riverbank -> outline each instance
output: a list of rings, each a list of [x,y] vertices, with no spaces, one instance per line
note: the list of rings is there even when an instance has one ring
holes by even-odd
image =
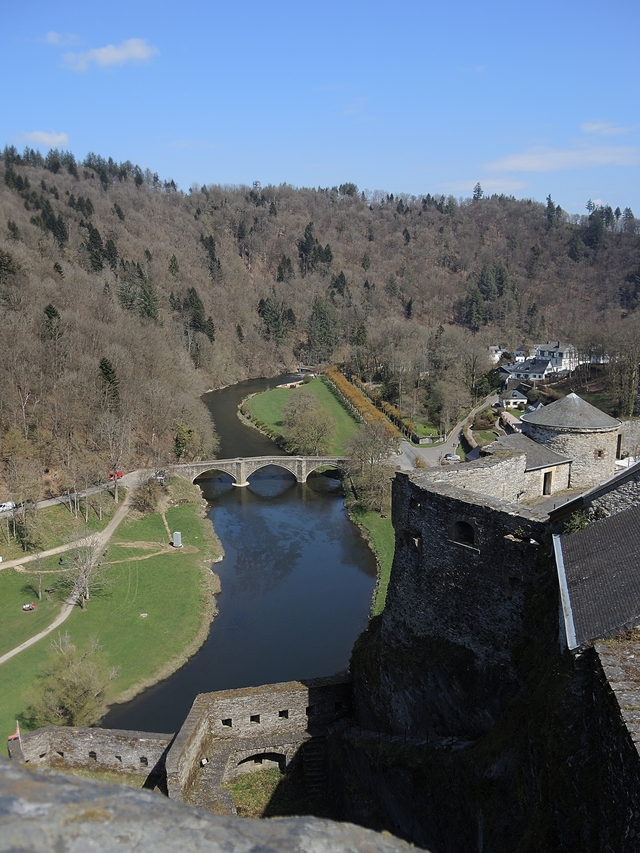
[[[222,558],[222,548],[206,515],[206,504],[198,487],[183,481],[171,481],[165,511],[127,519],[110,542],[103,564],[109,583],[92,597],[85,612],[75,607],[62,629],[80,649],[87,647],[91,637],[97,637],[110,665],[121,667],[109,698],[112,704],[126,701],[179,669],[205,643],[215,611],[215,595],[220,591],[219,578],[211,572],[211,565]],[[0,666],[0,731],[3,726],[7,734],[15,728],[15,720],[21,718],[30,701],[42,665],[49,654],[50,638],[45,638]],[[60,589],[57,561],[42,567],[48,572],[44,586]],[[181,530],[184,545],[182,549],[171,548],[169,531]],[[24,591],[13,577],[12,581],[13,597],[20,596],[11,605],[19,610]],[[25,584],[33,582],[33,576],[24,575]],[[21,614],[27,619],[33,614]]]
[[[379,615],[384,608],[395,544],[394,534],[391,519],[373,511],[366,511],[359,507],[347,482],[344,482],[345,502],[351,521],[357,526],[375,557],[377,566],[377,579],[371,606],[371,616]],[[295,390],[277,388],[270,391],[250,395],[243,399],[238,409],[238,416],[242,422],[254,428],[281,446],[282,437],[282,408]],[[350,424],[342,428],[332,452],[338,454],[344,452],[343,442],[357,430],[358,424],[344,404],[320,378],[304,385],[313,393],[328,414],[334,417],[338,413],[343,420],[349,419]]]
[[[297,388],[279,387],[271,390],[251,395],[243,400],[239,408],[239,413],[244,422],[253,426],[281,446],[283,446],[283,409],[292,396],[301,391]],[[303,384],[302,388],[315,397],[319,405],[335,423],[335,431],[327,452],[334,455],[343,455],[345,442],[357,431],[359,425],[354,416],[342,400],[337,397],[329,383],[322,376]]]

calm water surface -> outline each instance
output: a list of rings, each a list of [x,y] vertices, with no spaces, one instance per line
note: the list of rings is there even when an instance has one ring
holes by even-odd
[[[346,668],[354,640],[366,626],[375,579],[375,565],[372,555],[344,510],[340,482],[329,477],[312,475],[306,485],[297,484],[294,477],[274,466],[251,475],[249,487],[235,488],[227,474],[200,483],[211,506],[210,517],[225,549],[225,559],[214,568],[221,578],[222,591],[218,598],[218,612],[205,645],[180,671],[123,706],[114,706],[103,722],[107,727],[169,732],[179,729],[197,693],[333,674]],[[272,442],[238,421],[236,411],[239,401],[248,394],[274,386],[279,380],[254,380],[206,396],[221,439],[219,458],[281,454]]]

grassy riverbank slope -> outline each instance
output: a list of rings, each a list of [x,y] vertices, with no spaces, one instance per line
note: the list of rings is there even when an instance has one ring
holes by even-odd
[[[61,628],[79,648],[85,648],[91,637],[97,637],[111,666],[120,666],[120,672],[111,689],[109,701],[125,701],[146,687],[166,677],[181,666],[205,641],[215,609],[215,594],[219,589],[218,577],[210,572],[211,564],[221,556],[222,550],[209,520],[203,517],[203,501],[199,488],[183,481],[175,480],[169,484],[166,504],[159,511],[143,517],[132,516],[123,523],[110,543],[105,560],[107,583],[88,603],[86,612],[75,609]],[[0,735],[10,733],[28,705],[42,664],[49,654],[51,637],[47,637],[0,666]],[[23,613],[24,585],[34,579],[32,575],[0,571],[0,599],[8,610],[27,620],[39,614],[40,606],[33,613]],[[60,589],[58,561],[51,557],[42,568],[50,572],[44,585]],[[14,647],[24,638],[8,635],[3,623],[0,627],[0,646]],[[51,602],[42,602],[42,611],[51,611],[51,619],[59,612],[60,596],[58,591]],[[170,546],[170,531],[182,532],[183,549],[177,550]],[[41,627],[30,622],[29,637]]]
[[[336,430],[328,453],[334,455],[344,455],[344,444],[357,430],[359,425],[352,414],[336,396],[328,382],[322,378],[317,378],[301,387],[314,395],[323,409],[336,422]],[[254,419],[265,424],[271,432],[283,435],[283,409],[286,404],[293,394],[299,393],[300,389],[275,388],[271,390],[257,394],[248,399],[244,405]]]

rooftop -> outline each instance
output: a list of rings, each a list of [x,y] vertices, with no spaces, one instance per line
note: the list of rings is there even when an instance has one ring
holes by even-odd
[[[569,535],[554,536],[554,545],[564,611],[568,646],[573,649],[599,638],[607,637],[640,624],[640,573],[638,569],[638,554],[640,550],[640,505],[628,510],[589,524],[583,529]]]
[[[520,433],[515,433],[503,436],[483,449],[484,453],[492,453],[492,449],[507,448],[512,450],[524,452],[526,456],[525,472],[571,462],[571,458],[562,456]]]
[[[542,426],[561,427],[569,429],[590,430],[611,429],[618,428],[621,422],[601,411],[572,392],[566,396],[531,413],[524,414],[521,419],[523,422]]]

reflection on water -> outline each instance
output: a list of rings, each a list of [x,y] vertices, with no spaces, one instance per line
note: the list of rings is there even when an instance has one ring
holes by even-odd
[[[222,592],[218,599],[219,611],[204,647],[180,671],[128,704],[114,707],[103,723],[110,727],[169,732],[180,727],[197,693],[209,691],[332,674],[346,668],[354,640],[366,626],[375,579],[375,565],[371,553],[345,513],[339,481],[323,475],[310,476],[308,484],[298,484],[293,476],[274,466],[254,473],[248,487],[235,488],[226,475],[200,483],[211,506],[210,516],[225,549],[225,559],[214,568],[221,577]]]

